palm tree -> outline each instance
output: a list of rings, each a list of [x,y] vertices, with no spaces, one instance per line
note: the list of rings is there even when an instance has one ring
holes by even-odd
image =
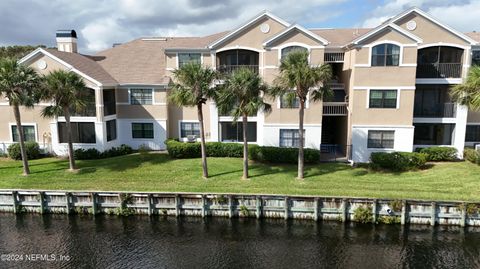
[[[32,68],[19,64],[14,58],[2,58],[0,61],[0,95],[4,95],[9,101],[9,105],[13,107],[14,114],[20,146],[23,165],[23,174],[27,175],[30,173],[24,140],[24,131],[21,124],[20,106],[31,107],[36,103],[36,99],[34,95],[36,89],[40,84],[40,78]]]
[[[173,71],[174,81],[169,96],[169,101],[178,106],[196,107],[200,130],[202,164],[203,174],[203,178],[208,178],[208,172],[206,154],[205,138],[204,133],[203,113],[202,109],[208,98],[212,97],[214,81],[217,77],[217,72],[214,70],[207,67],[203,67],[199,64],[193,63],[188,63]]]
[[[466,106],[475,111],[480,111],[480,66],[473,66],[470,70],[467,77],[466,81],[462,84],[455,85],[451,90],[450,94],[452,98],[452,100],[456,102]]]
[[[267,93],[268,88],[263,82],[260,76],[248,68],[242,68],[235,71],[226,79],[224,84],[220,89],[216,98],[216,102],[220,113],[225,114],[230,114],[233,118],[234,125],[240,117],[242,118],[243,140],[243,179],[248,179],[248,145],[247,136],[248,116],[255,116],[260,110],[269,113],[271,110],[271,106],[264,102],[263,96]]]
[[[298,179],[304,179],[304,116],[305,104],[310,93],[310,100],[315,102],[324,98],[332,94],[327,84],[331,79],[332,75],[332,71],[330,65],[326,64],[315,66],[310,65],[308,61],[308,52],[301,50],[296,50],[288,54],[281,62],[279,75],[274,81],[275,87],[272,91],[273,95],[282,97],[286,95],[287,99],[291,102],[297,97],[299,101],[299,141],[298,168]]]
[[[70,120],[72,112],[78,112],[87,106],[87,95],[86,84],[80,76],[73,72],[61,70],[56,70],[45,76],[43,89],[42,90],[41,99],[53,103],[42,110],[42,117],[55,117],[64,116],[65,118],[68,144],[69,166],[70,171],[74,171],[76,168],[73,147],[72,129]]]

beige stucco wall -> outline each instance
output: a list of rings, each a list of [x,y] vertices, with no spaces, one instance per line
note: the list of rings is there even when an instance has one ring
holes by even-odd
[[[190,121],[197,122],[198,120],[197,109],[194,107],[178,107],[174,105],[169,105],[168,110],[168,138],[179,138],[179,121]],[[204,120],[205,135],[206,139],[210,139],[211,135],[210,116],[210,101],[207,101],[207,104],[204,105],[202,109]]]
[[[280,38],[279,38],[270,44],[270,46],[281,46],[288,43],[293,43],[293,42],[297,43],[301,43],[310,46],[317,46],[322,45],[316,40],[312,38],[297,30],[291,30],[291,31]]]
[[[355,86],[415,86],[416,68],[415,66],[409,67],[387,66],[389,67],[359,67],[355,68],[354,83]]]
[[[354,90],[353,93],[354,102],[352,104],[352,124],[355,125],[411,125],[413,118],[414,90],[400,90],[399,99],[400,103],[398,109],[389,109],[367,108],[368,104],[367,98],[368,94],[368,90]]]
[[[129,105],[129,88],[117,88],[116,92],[117,112],[117,118],[126,118],[130,119],[134,118],[141,119],[159,119],[166,120],[168,116],[167,109],[167,94],[165,89],[158,88],[154,88],[153,97],[154,104],[150,105]]]
[[[452,43],[462,45],[468,45],[467,42],[448,31],[432,22],[420,15],[414,12],[414,13],[408,15],[402,19],[396,22],[401,28],[407,29],[406,25],[410,20],[414,20],[417,25],[416,29],[410,32],[424,40],[422,45],[430,43],[436,43],[440,42],[445,43]]]
[[[405,44],[409,44],[416,43],[416,41],[391,28],[385,28],[384,30],[364,40],[359,44],[361,45],[365,45],[380,41],[386,40],[400,42],[398,43]]]
[[[299,110],[295,108],[278,108],[278,98],[269,98],[266,102],[272,105],[272,112],[265,116],[265,124],[298,124],[299,118]],[[308,106],[305,110],[305,117],[304,124],[321,124],[322,118],[323,105],[321,101],[315,102],[310,101]]]
[[[467,119],[468,124],[469,123],[480,123],[480,112],[469,111]]]
[[[21,120],[23,124],[36,124],[37,130],[37,134],[36,141],[41,144],[43,141],[43,134],[50,134],[50,127],[49,123],[54,119],[46,118],[41,117],[41,111],[45,106],[36,106],[32,109],[28,109],[22,108],[20,110]],[[0,105],[0,141],[5,142],[12,142],[10,124],[15,124],[15,120],[12,107],[5,105]]]
[[[286,28],[286,27],[276,21],[269,18],[264,18],[253,24],[237,34],[237,36],[219,45],[216,49],[220,50],[223,48],[234,47],[238,46],[243,47],[248,47],[263,50],[262,43],[269,38]],[[269,24],[271,30],[267,33],[263,33],[260,29],[260,25],[265,23]]]

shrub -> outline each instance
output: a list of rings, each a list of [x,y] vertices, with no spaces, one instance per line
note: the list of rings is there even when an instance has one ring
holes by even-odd
[[[141,155],[145,155],[149,153],[151,150],[151,149],[148,145],[144,144],[143,144],[139,146],[138,151]]]
[[[401,218],[398,216],[380,216],[378,220],[379,223],[388,224],[397,224],[401,223]]]
[[[269,147],[265,147],[259,146],[251,149],[250,151],[249,158],[253,160],[262,162],[281,163],[293,163],[293,164],[298,162],[298,148],[291,148]],[[312,164],[313,163],[318,163],[320,158],[320,151],[313,149],[304,149],[304,162]]]
[[[477,150],[469,148],[468,148],[464,150],[464,159],[465,159],[471,162],[476,164],[480,164],[480,152]]]
[[[177,159],[188,158],[196,158],[201,157],[201,154],[200,143],[183,143],[172,139],[168,139],[165,143],[167,147],[168,154],[173,158],[179,158]]]
[[[40,148],[37,142],[29,141],[25,143],[25,148],[28,160],[36,159],[40,158]],[[12,159],[16,160],[20,160],[22,159],[21,154],[20,145],[19,143],[15,143],[10,145],[7,150],[8,152],[8,156]]]
[[[83,149],[79,148],[81,149],[77,149],[74,151],[74,155],[75,159],[82,160],[96,159],[100,159],[102,157],[100,152],[97,149],[93,148],[87,149]]]
[[[453,161],[457,159],[457,152],[456,148],[448,147],[430,147],[426,148],[423,148],[419,150],[420,153],[424,153],[427,154],[427,161]]]
[[[110,149],[109,150],[105,151],[101,154],[101,158],[106,158],[119,156],[131,154],[133,151],[131,147],[127,145],[123,144],[121,146],[117,147],[113,147]]]
[[[394,152],[390,153],[382,152],[376,152],[371,154],[371,158],[372,168],[378,168],[390,170],[395,171],[403,171],[412,170],[420,168],[424,166],[427,160],[426,154],[422,153],[412,152],[414,153],[406,152]]]
[[[373,215],[372,208],[369,206],[363,207],[365,206],[359,206],[361,207],[357,207],[354,211],[354,219],[356,222],[365,223],[372,223],[373,221]]]

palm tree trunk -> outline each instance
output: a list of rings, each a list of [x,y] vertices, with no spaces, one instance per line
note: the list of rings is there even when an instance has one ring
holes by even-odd
[[[17,128],[17,132],[20,146],[22,160],[23,166],[23,175],[29,175],[30,173],[27,154],[26,155],[26,150],[24,140],[24,131],[21,124],[21,119],[19,107],[18,105],[13,105],[14,115],[16,123]]]
[[[66,124],[67,133],[68,141],[68,145],[69,165],[69,170],[72,171],[76,169],[75,160],[74,156],[72,132],[70,120],[70,114],[68,110],[69,109],[64,109],[64,113]]]
[[[247,132],[248,118],[246,114],[244,115],[243,116],[243,123],[242,121],[243,127],[243,179],[248,179],[248,149]]]
[[[202,108],[202,104],[197,104],[197,109],[198,117],[200,128],[201,148],[202,166],[203,172],[203,176],[204,178],[208,178],[208,170],[207,165],[206,150],[205,141],[204,130],[203,115]]]
[[[299,142],[298,163],[298,173],[297,178],[299,179],[303,179],[304,177],[304,126],[303,128],[304,122],[304,116],[305,100],[302,99],[304,98],[300,98],[299,119]]]

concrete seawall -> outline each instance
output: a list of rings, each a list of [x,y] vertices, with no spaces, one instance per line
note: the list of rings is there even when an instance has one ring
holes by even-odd
[[[467,226],[480,226],[479,204],[456,201],[395,200],[385,199],[304,196],[296,195],[288,196],[284,195],[193,193],[113,192],[67,191],[30,190],[0,190],[0,212],[25,213],[97,214],[120,214],[124,215],[133,214],[187,216],[193,216],[204,217],[208,216],[231,217],[282,218],[321,220],[355,221],[355,212],[359,207],[371,212],[372,222],[385,222],[386,218],[402,224],[448,225]]]

